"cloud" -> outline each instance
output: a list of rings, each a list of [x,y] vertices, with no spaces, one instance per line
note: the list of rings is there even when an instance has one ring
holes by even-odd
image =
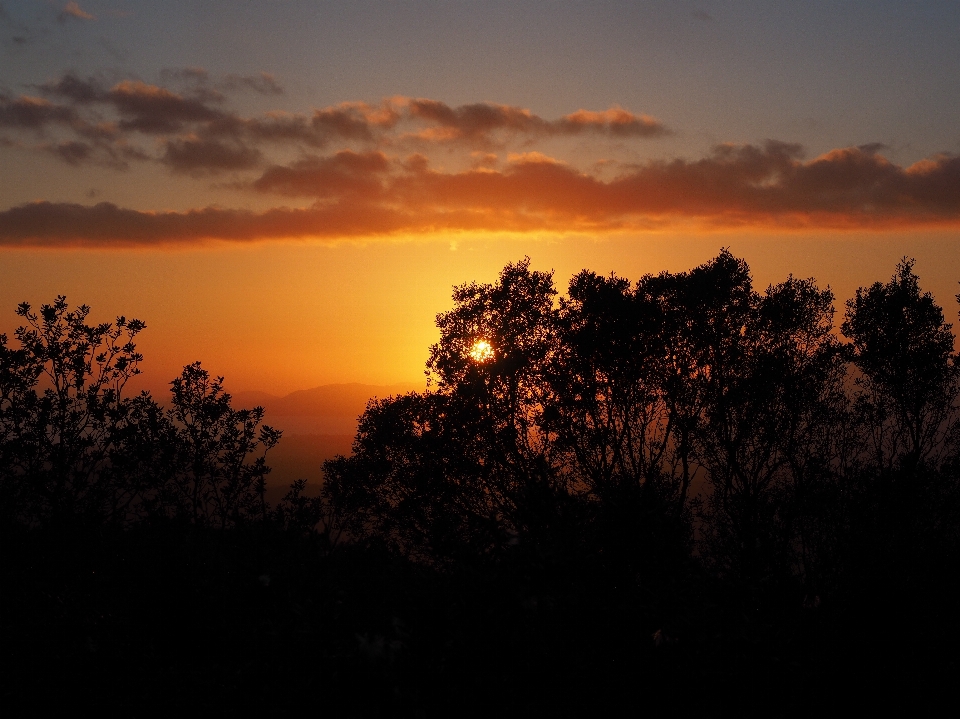
[[[284,91],[274,77],[268,74],[213,77],[202,67],[162,70],[160,85],[134,78],[109,83],[101,77],[80,77],[70,72],[36,87],[42,97],[0,97],[0,126],[40,130],[52,124],[77,135],[61,141],[79,143],[108,132],[114,141],[136,142],[153,139],[153,158],[176,171],[202,170],[208,172],[254,168],[270,152],[285,148],[311,152],[339,143],[353,150],[428,150],[433,147],[462,148],[484,152],[516,143],[529,144],[546,138],[588,136],[622,139],[659,137],[670,132],[660,120],[615,106],[603,111],[581,109],[556,119],[546,119],[525,108],[491,103],[476,103],[452,106],[437,100],[399,96],[386,98],[377,103],[353,101],[317,108],[308,113],[274,111],[247,118],[226,107],[227,94],[247,90],[273,97]],[[197,161],[191,161],[185,150],[197,149]],[[83,161],[74,153],[71,163]],[[145,147],[141,154],[150,155],[151,150]],[[186,143],[181,136],[195,138]]]
[[[191,136],[169,140],[166,144],[164,154],[161,161],[175,171],[186,173],[215,173],[221,171],[244,170],[258,166],[262,160],[262,155],[258,150],[238,144],[231,144]]]
[[[554,123],[557,132],[563,134],[576,134],[590,131],[620,137],[655,137],[670,134],[669,130],[659,121],[647,115],[636,115],[616,106],[602,112],[594,112],[581,109]]]
[[[603,110],[581,110],[547,119],[526,108],[485,102],[453,105],[429,98],[389,97],[377,102],[343,102],[299,113],[277,111],[246,117],[230,109],[224,92],[248,90],[274,96],[281,90],[270,75],[212,77],[201,67],[162,72],[163,84],[65,75],[37,87],[38,95],[0,95],[0,121],[9,145],[40,150],[76,167],[90,164],[126,170],[135,162],[155,162],[176,173],[202,177],[231,172],[230,182],[220,187],[277,199],[296,198],[316,203],[309,209],[276,209],[262,214],[210,207],[182,213],[146,212],[103,204],[90,207],[52,203],[19,206],[0,213],[0,243],[124,243],[295,237],[369,237],[385,234],[468,230],[472,231],[629,232],[681,223],[710,228],[730,227],[891,228],[960,224],[960,157],[943,153],[904,168],[889,161],[880,143],[835,149],[811,160],[800,145],[775,141],[758,144],[720,144],[701,158],[654,160],[632,165],[586,159],[581,169],[563,161],[561,138],[576,138],[581,156],[593,140],[598,148],[659,137],[671,131],[657,119],[616,106]],[[538,151],[535,142],[548,139],[555,158]]]
[[[108,101],[112,103],[123,117],[120,123],[121,128],[135,130],[146,133],[169,133],[179,131],[187,122],[202,122],[216,119],[222,115],[197,98],[188,98],[164,88],[139,81],[126,80],[115,85],[108,93]]]
[[[201,67],[185,67],[183,68],[166,68],[161,71],[160,78],[163,83],[181,86],[187,88],[194,94],[208,96],[212,99],[223,99],[223,93],[246,92],[250,91],[269,96],[284,95],[285,89],[272,74],[265,72],[253,75],[227,74],[218,79],[212,78],[207,70]]]
[[[132,245],[192,242],[211,238],[238,241],[308,237],[328,239],[450,231],[629,232],[693,221],[707,228],[753,227],[776,228],[890,228],[960,225],[960,157],[941,154],[904,168],[858,148],[842,148],[805,161],[800,146],[772,141],[764,145],[722,145],[700,160],[659,161],[627,168],[608,182],[542,155],[517,155],[499,170],[486,166],[460,172],[435,171],[421,155],[399,161],[377,152],[344,152],[268,168],[252,186],[258,191],[317,198],[313,207],[302,209],[276,208],[262,213],[209,207],[186,212],[142,212],[105,203],[92,206],[40,202],[0,211],[0,245]]]
[[[76,109],[95,104],[112,106],[120,118],[118,125],[121,129],[150,134],[161,134],[177,132],[188,123],[210,122],[221,118],[225,113],[209,105],[210,97],[185,96],[163,87],[136,80],[124,80],[108,88],[97,78],[83,79],[68,73],[57,81],[43,84],[39,89],[45,94],[71,103],[63,108],[75,114]]]
[[[659,121],[647,115],[636,115],[617,106],[601,112],[581,110],[551,122],[523,108],[489,103],[478,103],[453,107],[436,100],[396,98],[394,102],[412,118],[426,122],[427,126],[416,135],[422,139],[442,142],[463,141],[485,145],[491,143],[496,132],[526,135],[532,137],[567,136],[585,133],[623,137],[654,137],[669,134],[669,130]]]
[[[212,239],[247,241],[280,237],[310,237],[332,238],[392,232],[411,223],[411,219],[389,209],[315,208],[301,209],[279,208],[260,213],[243,210],[208,208],[183,212],[145,212],[121,208],[108,202],[87,206],[68,203],[36,202],[0,212],[0,244],[11,246],[113,246],[130,247],[186,243]]]
[[[44,94],[68,100],[80,105],[85,105],[97,102],[105,102],[108,96],[106,89],[98,79],[94,78],[82,79],[68,72],[55,82],[47,82],[39,87]]]
[[[91,14],[81,9],[77,2],[70,0],[72,1],[66,3],[66,4],[59,14],[58,19],[62,22],[69,18],[72,18],[82,20],[95,20],[95,17]]]
[[[46,99],[23,95],[16,98],[0,95],[0,127],[18,128],[33,130],[40,130],[51,123],[72,123],[76,118],[76,114],[71,108],[54,104]]]
[[[52,151],[68,164],[73,165],[79,165],[84,161],[89,159],[93,153],[93,147],[88,143],[72,141],[58,143],[50,148]]]
[[[271,73],[262,72],[258,75],[240,75],[230,74],[226,76],[220,84],[220,88],[226,91],[246,90],[269,96],[284,94],[285,90]]]
[[[288,167],[276,166],[269,168],[251,185],[258,191],[293,196],[304,196],[320,198],[351,196],[361,196],[368,200],[380,194],[384,176],[391,167],[386,155],[379,152],[357,153],[350,151],[341,151],[330,157],[305,159]]]

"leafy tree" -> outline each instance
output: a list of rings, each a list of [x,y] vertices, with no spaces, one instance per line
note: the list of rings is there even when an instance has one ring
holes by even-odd
[[[141,493],[141,512],[143,517],[172,519],[223,529],[255,520],[266,521],[270,511],[265,499],[265,477],[270,471],[265,462],[265,453],[279,442],[281,432],[263,424],[264,408],[232,409],[230,395],[223,390],[223,377],[214,378],[197,362],[186,366],[180,376],[171,382],[171,406],[164,410],[148,395],[142,395],[132,404],[124,442],[114,459],[115,465]]]
[[[455,558],[500,552],[519,536],[533,537],[560,519],[564,479],[551,463],[549,437],[542,427],[545,388],[542,378],[554,341],[554,291],[551,275],[529,270],[529,260],[505,267],[496,285],[471,283],[454,289],[454,309],[437,317],[442,339],[431,348],[428,366],[434,390],[370,403],[360,423],[352,457],[326,463],[328,506],[337,507],[353,535],[378,538],[426,560],[443,562]]]
[[[845,542],[849,573],[857,585],[870,588],[872,596],[900,597],[913,594],[927,582],[937,583],[944,574],[943,566],[955,563],[960,525],[955,457],[960,446],[960,375],[951,327],[930,293],[921,292],[913,260],[903,259],[889,281],[861,288],[847,304],[842,331],[851,341],[856,372],[854,398],[861,448],[849,489],[853,491],[850,526]]]
[[[809,579],[820,573],[812,567],[818,553],[810,518],[816,518],[821,494],[831,486],[836,472],[846,405],[844,391],[845,353],[833,333],[833,296],[829,290],[819,290],[813,280],[790,279],[767,289],[764,294],[742,292],[743,303],[723,303],[740,309],[736,315],[726,308],[717,314],[724,316],[726,331],[709,333],[707,356],[719,358],[719,364],[709,364],[708,404],[695,439],[698,457],[707,469],[710,483],[708,535],[715,555],[728,572],[753,581],[789,569],[791,562]]]
[[[52,304],[42,306],[38,314],[25,302],[18,307],[17,313],[26,323],[14,332],[21,348],[14,350],[6,348],[6,337],[2,338],[0,385],[2,428],[3,496],[16,498],[16,519],[30,524],[70,522],[84,516],[95,522],[121,519],[131,497],[116,484],[122,480],[110,471],[109,459],[129,409],[129,402],[121,395],[128,380],[139,372],[140,355],[132,339],[146,326],[140,321],[118,317],[114,323],[86,324],[90,308],[84,305],[71,311],[62,295]]]
[[[5,522],[33,526],[69,526],[79,522],[124,526],[146,518],[173,517],[222,528],[257,518],[264,522],[270,513],[264,498],[266,467],[264,454],[279,441],[280,432],[262,424],[264,408],[234,410],[219,378],[214,379],[196,362],[172,382],[172,404],[165,410],[147,392],[128,399],[122,393],[129,379],[140,373],[141,356],[133,340],[145,327],[144,322],[118,317],[114,323],[88,324],[89,306],[70,309],[63,296],[36,312],[25,302],[16,311],[25,323],[15,333],[19,348],[9,348],[7,336],[0,336],[0,492]]]
[[[852,341],[855,363],[861,375],[856,379],[858,404],[868,432],[873,463],[886,476],[899,470],[910,477],[922,463],[938,463],[943,459],[948,439],[955,430],[960,392],[960,367],[953,352],[954,337],[941,309],[930,294],[921,292],[913,260],[903,259],[889,282],[858,289],[856,297],[848,301],[842,331]]]

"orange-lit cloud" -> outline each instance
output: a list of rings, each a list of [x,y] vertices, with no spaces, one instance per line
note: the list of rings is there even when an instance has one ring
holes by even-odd
[[[58,17],[62,20],[70,17],[82,20],[94,20],[95,16],[83,10],[78,3],[72,0],[66,4]]]
[[[345,102],[300,113],[275,111],[248,118],[228,109],[229,92],[252,91],[268,96],[283,92],[271,75],[210,77],[203,67],[166,71],[159,86],[135,78],[114,82],[68,74],[38,87],[38,95],[0,95],[0,127],[13,135],[2,139],[4,145],[43,151],[73,166],[89,164],[123,170],[148,162],[194,177],[230,174],[222,189],[258,195],[258,205],[291,197],[315,203],[307,209],[278,208],[260,212],[198,206],[189,212],[157,212],[102,204],[91,207],[44,201],[0,211],[0,244],[140,244],[192,242],[205,239],[248,240],[294,237],[341,238],[457,231],[631,232],[680,224],[709,228],[749,227],[878,228],[960,225],[960,158],[944,153],[903,168],[887,159],[881,144],[837,149],[808,160],[799,145],[770,141],[761,146],[722,144],[700,159],[655,160],[629,165],[598,159],[589,172],[533,148],[538,141],[576,138],[582,154],[593,140],[600,150],[669,133],[658,120],[617,107],[599,111],[582,109],[551,120],[524,108],[485,102],[453,106],[437,100],[396,96],[375,103]]]
[[[546,119],[525,108],[491,103],[477,103],[454,106],[436,100],[395,96],[375,104],[353,101],[316,109],[309,113],[270,112],[247,118],[225,107],[227,95],[247,89],[267,96],[282,94],[283,88],[269,73],[251,76],[227,75],[216,81],[202,68],[186,68],[161,72],[163,86],[132,78],[111,84],[98,77],[82,78],[69,73],[38,87],[41,97],[0,95],[0,127],[41,133],[53,131],[75,135],[58,138],[64,142],[83,141],[97,128],[110,127],[115,142],[122,139],[127,145],[141,143],[140,154],[180,171],[188,163],[191,171],[215,172],[248,168],[270,148],[281,146],[311,150],[328,148],[332,143],[354,143],[373,149],[407,147],[456,146],[475,150],[506,146],[511,142],[534,142],[545,138],[591,136],[621,139],[652,138],[670,134],[665,125],[654,118],[615,107],[602,111],[580,110],[557,119]],[[104,161],[94,153],[75,152],[61,158],[70,163]],[[197,161],[181,160],[175,149],[199,142]],[[213,161],[201,168],[204,154]],[[163,148],[158,156],[153,148]]]
[[[70,107],[56,105],[45,99],[26,95],[22,95],[16,98],[0,95],[0,127],[29,129],[36,130],[53,123],[71,123],[77,115]]]
[[[247,240],[300,237],[339,238],[459,231],[627,232],[693,221],[705,227],[885,228],[960,225],[960,158],[942,154],[905,168],[895,165],[869,148],[842,148],[805,162],[796,145],[770,142],[763,147],[723,145],[703,160],[658,162],[628,168],[608,182],[541,155],[518,155],[501,170],[484,167],[458,172],[434,171],[423,157],[393,161],[381,152],[358,153],[347,151],[269,168],[251,186],[256,192],[316,198],[316,204],[306,209],[279,208],[260,213],[211,207],[183,213],[135,211],[104,203],[92,207],[42,202],[19,206],[0,213],[0,243],[11,245],[81,244],[90,245],[177,243],[206,239]]]
[[[391,168],[388,158],[381,152],[356,153],[344,150],[331,157],[305,159],[287,167],[275,166],[268,169],[252,185],[259,191],[294,196],[304,196],[322,198],[333,197],[358,196],[370,204],[380,197],[384,189],[384,177]]]
[[[601,112],[581,110],[554,121],[548,121],[523,108],[489,103],[479,103],[454,107],[435,100],[399,98],[399,102],[407,111],[411,117],[426,121],[429,125],[417,135],[422,138],[444,141],[467,141],[489,143],[496,132],[503,131],[531,136],[575,135],[588,132],[625,137],[653,137],[667,134],[668,130],[662,123],[646,115],[636,115],[618,107]]]

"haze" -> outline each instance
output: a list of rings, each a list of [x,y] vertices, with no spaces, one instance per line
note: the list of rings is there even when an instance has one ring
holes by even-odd
[[[840,303],[862,285],[888,279],[901,256],[916,256],[916,272],[953,319],[960,268],[960,169],[956,109],[960,104],[960,9],[955,3],[831,2],[778,3],[662,2],[329,2],[24,2],[0,4],[0,331],[13,331],[17,302],[46,303],[59,294],[93,307],[93,317],[136,316],[148,324],[139,344],[146,357],[141,386],[159,389],[194,359],[226,379],[229,390],[282,394],[332,383],[421,386],[436,313],[449,309],[452,285],[494,279],[505,263],[529,256],[535,269],[554,270],[560,288],[580,268],[626,276],[694,267],[726,247],[749,262],[759,287],[792,273],[832,285]]]

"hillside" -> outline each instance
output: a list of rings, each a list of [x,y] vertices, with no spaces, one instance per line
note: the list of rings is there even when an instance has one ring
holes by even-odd
[[[268,498],[272,503],[279,500],[291,482],[301,478],[308,480],[310,495],[317,491],[322,480],[321,464],[339,454],[349,455],[356,428],[357,419],[363,412],[369,399],[376,397],[382,398],[423,389],[421,385],[409,384],[375,385],[349,383],[325,385],[280,396],[256,391],[239,392],[233,395],[233,406],[237,408],[264,407],[266,411],[265,424],[284,430],[284,437],[268,456],[268,465],[273,469],[268,478]]]

